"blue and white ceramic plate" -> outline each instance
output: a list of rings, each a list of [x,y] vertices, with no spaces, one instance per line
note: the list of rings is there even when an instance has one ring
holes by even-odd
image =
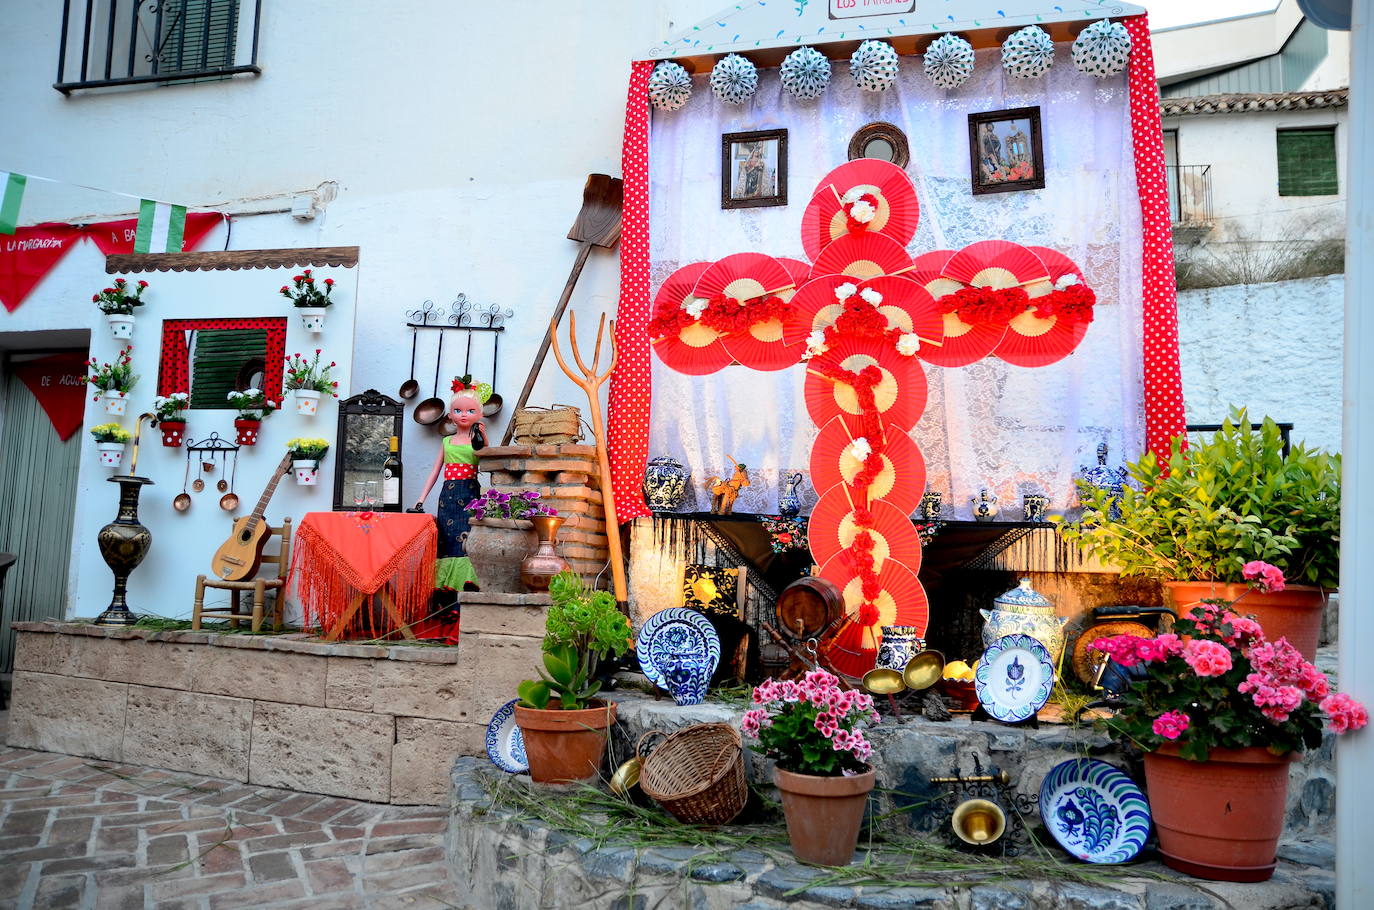
[[[698,704],[702,702],[720,657],[720,642],[715,629],[702,613],[686,608],[668,608],[653,615],[645,622],[638,635],[636,649],[641,668],[651,682],[672,694],[678,705]]]
[[[486,748],[488,756],[497,767],[509,773],[522,773],[528,771],[528,765],[522,731],[515,721],[514,712],[518,699],[513,699],[505,704],[495,712],[486,729]]]
[[[1150,833],[1151,819],[1148,804],[1140,788],[1120,770],[1100,760],[1081,758],[1064,761],[1055,766],[1043,780],[1039,797],[1039,810],[1044,824],[1063,848],[1086,863],[1115,864],[1131,861],[1140,852]]]
[[[1046,648],[1033,637],[1023,634],[1012,634],[1000,638],[983,652],[975,676],[975,689],[980,703],[990,717],[1008,723],[1017,723],[1032,717],[1046,703],[1053,688],[1055,676],[1053,663]]]

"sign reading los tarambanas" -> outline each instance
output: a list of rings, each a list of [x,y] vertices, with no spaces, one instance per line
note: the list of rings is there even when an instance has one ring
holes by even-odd
[[[844,19],[915,12],[916,0],[828,0],[830,19]]]

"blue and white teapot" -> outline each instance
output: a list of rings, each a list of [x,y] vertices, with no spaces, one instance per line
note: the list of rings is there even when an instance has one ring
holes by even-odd
[[[1050,654],[1052,661],[1058,666],[1065,642],[1063,630],[1068,618],[1056,615],[1053,602],[1032,589],[1028,578],[1022,578],[1017,587],[995,598],[993,610],[979,610],[985,620],[982,636],[984,646],[988,647],[1004,636],[1014,634],[1026,634],[1040,642]]]

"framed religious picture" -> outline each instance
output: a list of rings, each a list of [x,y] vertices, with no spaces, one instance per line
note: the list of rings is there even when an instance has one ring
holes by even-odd
[[[723,209],[787,205],[787,129],[722,134],[721,205]]]
[[[972,193],[976,195],[1045,188],[1043,148],[1039,107],[1027,107],[970,114],[968,118]]]

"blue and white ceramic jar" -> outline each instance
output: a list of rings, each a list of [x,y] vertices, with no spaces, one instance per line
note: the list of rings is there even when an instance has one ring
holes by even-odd
[[[882,626],[882,635],[875,666],[879,668],[891,669],[902,672],[912,657],[925,649],[925,640],[920,637],[918,627],[904,625]]]
[[[800,514],[801,506],[798,490],[804,476],[799,471],[784,481],[784,492],[780,495],[778,508],[780,516],[784,518],[795,518]]]
[[[1015,588],[995,598],[993,610],[979,610],[985,620],[981,638],[986,648],[1005,636],[1015,634],[1025,634],[1039,641],[1046,649],[1057,667],[1064,647],[1063,629],[1068,618],[1056,616],[1053,602],[1032,589],[1029,579],[1023,578]]]
[[[689,471],[675,459],[669,456],[661,456],[650,460],[646,468],[643,483],[643,490],[647,505],[651,510],[669,512],[676,511],[683,505],[690,477]]]
[[[1110,493],[1112,498],[1108,517],[1112,520],[1119,520],[1121,516],[1119,503],[1123,493],[1126,479],[1129,475],[1127,469],[1123,467],[1107,468],[1108,444],[1102,441],[1096,448],[1097,465],[1093,466],[1080,466],[1081,477],[1087,484]]]

